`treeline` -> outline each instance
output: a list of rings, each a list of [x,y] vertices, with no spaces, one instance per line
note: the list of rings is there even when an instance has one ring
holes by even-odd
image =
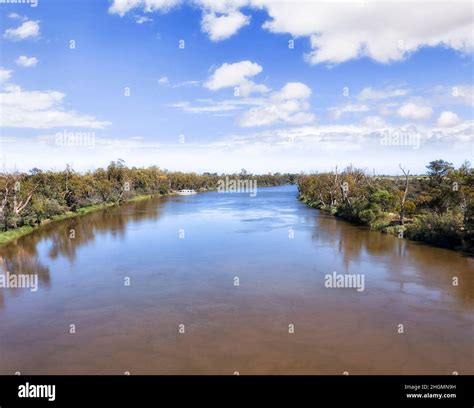
[[[370,226],[371,228],[403,237],[444,247],[474,252],[474,170],[467,161],[457,169],[451,163],[441,160],[429,162],[426,175],[412,176],[409,170],[400,166],[400,177],[373,176],[360,169],[349,167],[340,172],[336,170],[332,172],[299,176],[298,181],[300,198],[310,206],[324,210],[352,222]]]
[[[182,189],[193,189],[197,191],[204,191],[216,188],[219,180],[226,176],[215,173],[198,174],[166,171],[154,166],[146,168],[127,167],[122,159],[110,163],[107,168],[101,168],[81,174],[68,166],[64,171],[43,171],[35,168],[26,173],[0,173],[0,230],[5,231],[26,226],[37,226],[44,220],[93,206],[99,206],[112,203],[119,204],[139,196],[169,194]],[[281,174],[252,175],[243,169],[239,174],[227,175],[230,179],[241,179],[250,178],[257,181],[258,187],[271,186],[295,182],[295,175]]]

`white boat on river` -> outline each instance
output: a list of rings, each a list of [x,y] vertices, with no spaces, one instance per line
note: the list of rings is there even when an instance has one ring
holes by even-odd
[[[192,195],[197,194],[195,190],[191,189],[181,189],[183,190],[179,190],[177,194],[180,195]]]

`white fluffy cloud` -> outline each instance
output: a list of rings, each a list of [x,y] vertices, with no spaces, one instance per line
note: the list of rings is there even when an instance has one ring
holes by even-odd
[[[34,38],[39,36],[40,32],[40,27],[38,21],[29,20],[24,22],[18,27],[13,29],[14,28],[7,29],[4,34],[4,38],[12,40],[21,40],[29,38]]]
[[[249,4],[248,0],[194,0],[194,2],[203,9],[203,13],[201,23],[202,31],[208,34],[209,38],[213,41],[220,41],[228,38],[234,35],[243,27],[250,23],[250,16],[244,14],[238,9]]]
[[[440,115],[437,120],[437,125],[443,127],[454,126],[460,123],[461,121],[459,117],[456,113],[448,111],[443,111]]]
[[[413,103],[406,103],[399,108],[397,112],[400,117],[407,119],[419,120],[428,119],[432,115],[433,111],[430,106]]]
[[[263,96],[248,98],[250,97],[241,98],[235,97],[231,100],[215,101],[211,99],[203,100],[198,100],[199,104],[192,104],[186,101],[175,103],[170,106],[181,109],[188,113],[210,113],[218,116],[231,114],[234,111],[241,111],[247,109],[238,118],[237,122],[240,127],[249,127],[264,126],[276,124],[284,124],[301,125],[314,122],[315,116],[309,111],[310,107],[308,100],[312,93],[310,88],[305,84],[298,82],[289,82],[282,87],[279,91],[272,92]]]
[[[218,15],[213,12],[205,13],[201,23],[203,32],[207,33],[212,41],[218,41],[226,39],[232,36],[242,27],[249,24],[250,18],[238,11],[232,11],[227,14]]]
[[[315,118],[313,114],[308,111],[310,107],[308,100],[311,94],[311,89],[305,84],[298,82],[292,82],[286,84],[281,90],[273,93],[267,98],[260,103],[260,105],[250,109],[241,116],[239,120],[239,125],[243,127],[266,126],[281,123],[297,125],[301,125],[314,122]]]
[[[470,2],[459,2],[454,5],[446,0],[433,0],[429,2],[408,2],[390,1],[378,2],[371,0],[348,2],[320,2],[312,1],[284,2],[268,0],[256,0],[251,3],[262,5],[271,17],[263,26],[272,32],[288,33],[296,37],[304,36],[310,38],[313,50],[307,57],[310,63],[338,63],[365,56],[380,62],[386,62],[403,59],[407,55],[423,46],[434,46],[441,45],[461,51],[473,51],[472,28],[472,7]]]
[[[276,100],[281,100],[286,101],[284,100],[299,99],[306,99],[310,97],[312,92],[310,88],[306,85],[300,82],[290,82],[285,85],[280,91],[275,93],[272,97]]]
[[[24,67],[33,67],[37,65],[38,61],[39,60],[35,57],[19,56],[15,61],[17,65]]]
[[[240,96],[247,96],[253,93],[263,93],[268,91],[268,89],[265,85],[256,83],[249,79],[259,74],[264,69],[258,64],[247,60],[234,63],[225,63],[216,69],[204,85],[207,88],[214,91],[217,90],[230,87],[238,87]]]
[[[2,115],[0,119],[0,127],[44,129],[58,127],[77,127],[101,129],[109,125],[109,122],[99,121],[92,116],[70,111],[64,110],[62,106],[65,96],[63,93],[54,91],[24,91],[17,87],[10,87],[0,93],[0,98],[2,101]]]

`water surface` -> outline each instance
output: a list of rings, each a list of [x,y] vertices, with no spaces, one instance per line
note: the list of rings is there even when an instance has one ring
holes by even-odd
[[[474,374],[474,260],[455,252],[406,241],[358,227],[311,209],[298,201],[295,186],[258,189],[258,195],[209,193],[154,199],[133,203],[50,225],[0,250],[2,272],[39,274],[39,288],[36,293],[26,289],[0,289],[0,374],[124,374],[212,374],[322,374],[452,374]],[[350,288],[325,288],[324,277],[332,272],[364,275],[366,289],[360,292]],[[76,333],[70,334],[70,324],[75,325]],[[453,287],[453,277],[458,277],[458,285]],[[75,239],[70,238],[71,229],[75,231]],[[400,323],[405,333],[398,333]],[[184,325],[184,334],[178,331]]]

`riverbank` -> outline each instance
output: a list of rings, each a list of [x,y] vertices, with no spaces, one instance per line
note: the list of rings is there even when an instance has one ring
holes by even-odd
[[[457,168],[442,159],[432,161],[426,166],[427,170],[426,174],[410,175],[410,171],[399,165],[402,175],[397,177],[369,175],[365,170],[349,166],[341,172],[336,170],[331,172],[303,175],[298,180],[299,194],[301,199],[311,206],[328,212],[350,222],[370,227],[371,229],[439,247],[451,249],[474,254],[474,170],[467,161]]]
[[[110,202],[106,203],[87,206],[79,208],[75,211],[70,211],[53,217],[49,219],[42,220],[40,224],[33,226],[24,226],[6,231],[0,233],[0,247],[13,242],[20,238],[33,232],[49,224],[86,215],[96,211],[125,204],[153,198],[153,197],[166,196],[162,194],[155,194],[153,195],[137,195],[119,203]],[[174,192],[165,195],[168,196],[175,195]]]
[[[474,251],[472,247],[461,244],[459,245],[452,245],[456,241],[450,239],[454,236],[454,230],[452,235],[446,235],[443,230],[444,237],[441,239],[437,236],[436,225],[423,225],[423,220],[416,218],[405,220],[405,225],[400,225],[390,214],[386,214],[384,218],[380,219],[376,222],[370,224],[348,218],[344,214],[339,213],[335,206],[322,206],[320,202],[311,200],[300,194],[299,199],[308,206],[340,219],[356,225],[361,225],[378,232],[395,236],[401,239],[408,239],[416,242],[420,242],[442,248],[458,251],[470,256],[474,256]],[[426,239],[424,229],[430,229],[434,232],[428,237],[432,239]]]

